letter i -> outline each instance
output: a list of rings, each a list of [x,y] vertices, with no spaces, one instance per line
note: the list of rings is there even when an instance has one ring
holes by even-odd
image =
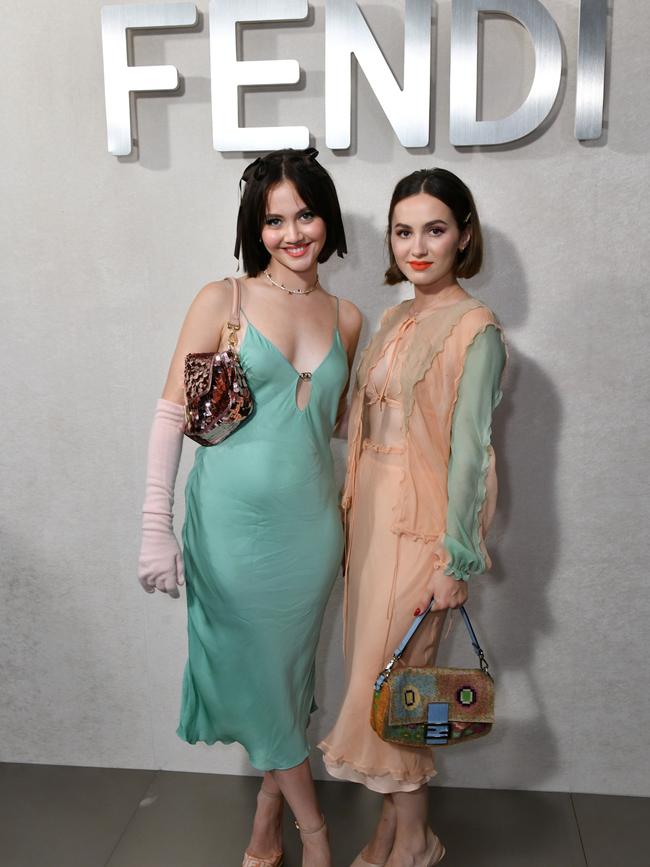
[[[595,140],[602,136],[607,33],[608,0],[581,0],[580,14],[577,74],[575,137],[580,141]]]

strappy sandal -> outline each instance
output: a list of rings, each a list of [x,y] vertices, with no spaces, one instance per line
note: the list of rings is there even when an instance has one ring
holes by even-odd
[[[312,830],[308,831],[302,828],[296,820],[294,820],[295,826],[299,832],[301,837],[314,835],[322,831],[327,828],[326,823],[324,816],[320,816],[322,820],[320,825],[316,828]]]
[[[263,858],[253,855],[245,850],[242,867],[282,867],[284,856],[282,851],[276,855],[267,858]],[[259,793],[270,799],[278,800],[283,798],[282,793],[271,793],[260,787]]]
[[[251,855],[245,851],[242,867],[282,867],[283,863],[283,854],[282,852],[278,855],[270,859],[266,858],[260,858]]]
[[[295,827],[297,828],[300,834],[303,844],[305,836],[311,836],[315,835],[324,831],[327,835],[327,825],[324,816],[321,816],[322,820],[321,824],[317,828],[308,831],[302,828],[296,820],[294,820]]]
[[[270,859],[264,858],[259,858],[251,855],[245,851],[242,867],[282,867],[283,863],[283,854],[282,852],[278,855]]]
[[[429,844],[424,857],[428,860],[424,861],[425,867],[434,867],[442,861],[446,853],[446,849],[438,837],[429,828],[427,834]],[[387,862],[380,864],[376,864],[363,860],[363,850],[352,863],[351,867],[383,867]]]
[[[424,862],[427,867],[433,867],[441,862],[446,853],[446,849],[438,837],[428,828],[428,837],[430,834],[430,844],[427,850],[426,856],[428,860]]]

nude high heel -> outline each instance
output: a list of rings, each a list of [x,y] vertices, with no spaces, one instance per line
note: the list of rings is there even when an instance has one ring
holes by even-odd
[[[246,851],[243,858],[242,867],[282,867],[283,861],[283,851],[269,858],[262,858],[253,855]],[[271,793],[260,787],[259,793],[269,799],[282,799],[282,793]]]
[[[429,840],[429,844],[426,855],[427,860],[422,863],[427,867],[433,867],[441,862],[446,853],[446,849],[438,837],[428,828],[427,835]]]
[[[242,867],[282,867],[283,861],[283,852],[271,859],[266,859],[258,858],[249,854],[249,853],[245,851]]]
[[[427,832],[428,846],[424,858],[422,867],[434,867],[442,861],[446,853],[446,849],[437,836],[429,828]],[[387,862],[377,865],[372,862],[367,862],[362,856],[363,850],[352,863],[351,867],[383,867]]]
[[[428,847],[424,857],[427,860],[423,862],[423,867],[434,867],[441,862],[446,853],[446,849],[437,836],[429,828],[427,831]],[[385,867],[386,861],[379,864],[366,861],[363,857],[363,850],[352,863],[349,867]]]

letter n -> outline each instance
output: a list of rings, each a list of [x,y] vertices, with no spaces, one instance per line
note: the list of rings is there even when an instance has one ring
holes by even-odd
[[[408,148],[426,146],[429,141],[431,66],[431,0],[405,0],[404,84],[401,90],[355,0],[326,0],[326,144],[333,149],[344,149],[350,147],[351,107],[351,72],[352,54],[356,58],[401,144]]]

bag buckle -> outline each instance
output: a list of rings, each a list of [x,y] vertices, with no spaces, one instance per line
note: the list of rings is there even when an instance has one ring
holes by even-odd
[[[425,733],[425,743],[430,745],[445,744],[448,742],[450,735],[450,723],[442,724],[427,725]]]
[[[229,332],[227,340],[228,347],[232,350],[236,351],[238,344],[237,332],[240,330],[240,323],[233,323],[229,321],[227,325]]]
[[[451,734],[451,726],[449,722],[448,713],[449,705],[445,702],[432,702],[428,704],[427,713],[427,722],[425,728],[425,744],[433,746],[447,744]]]

